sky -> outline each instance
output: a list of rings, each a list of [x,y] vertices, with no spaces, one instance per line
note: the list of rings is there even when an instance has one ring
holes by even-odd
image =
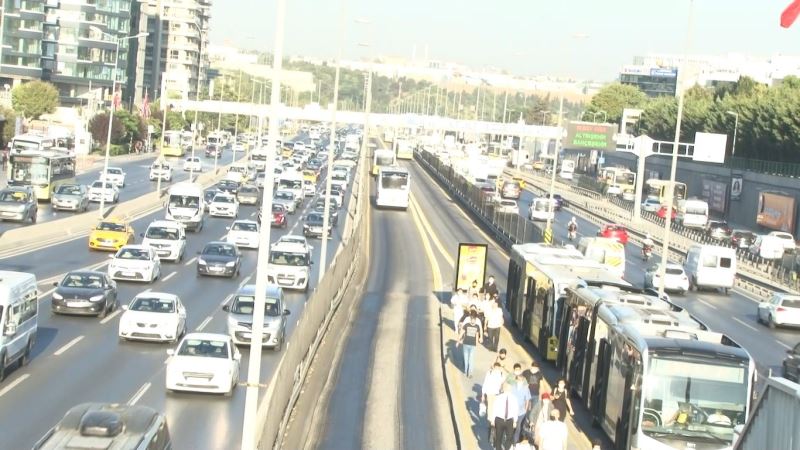
[[[632,63],[634,56],[652,53],[722,55],[734,53],[766,57],[778,54],[800,56],[800,21],[792,28],[784,29],[779,26],[780,13],[792,0],[458,0],[287,0],[283,56],[336,57],[340,27],[345,30],[341,39],[343,59],[361,59],[375,55],[411,58],[415,47],[417,59],[423,59],[427,46],[429,59],[465,64],[474,69],[493,66],[520,75],[570,76],[601,81],[615,79],[623,65]],[[211,43],[273,52],[276,0],[212,0]]]

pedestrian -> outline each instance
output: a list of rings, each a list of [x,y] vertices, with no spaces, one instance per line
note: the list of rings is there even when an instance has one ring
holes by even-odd
[[[592,450],[602,450],[600,440],[596,439],[592,441],[592,445],[593,443]]]
[[[480,288],[478,285],[478,281],[474,280],[471,284],[470,288],[468,290],[468,297],[472,300],[473,296],[477,296],[480,292]]]
[[[496,357],[495,362],[497,364],[499,364],[502,369],[506,374],[510,373],[510,371],[508,367],[507,366],[508,363],[507,358],[507,352],[505,348],[501,348]]]
[[[489,426],[489,440],[492,440],[494,430],[494,422],[492,416],[495,398],[500,393],[504,380],[505,376],[503,371],[499,364],[495,363],[492,366],[485,376],[481,389],[481,403],[485,404]]]
[[[527,381],[523,374],[521,364],[517,363],[514,365],[513,380],[511,383],[512,388],[512,392],[518,404],[518,412],[517,423],[514,432],[514,443],[519,442],[525,420],[529,410],[530,411],[531,397]]]
[[[476,304],[470,304],[469,308],[461,318],[458,327],[459,331],[463,326],[469,319],[471,314],[474,312],[481,328],[483,331],[483,324],[480,320],[480,316],[478,314],[478,310]]]
[[[550,412],[550,419],[543,423],[537,436],[536,446],[538,450],[567,450],[567,445],[568,431],[565,423],[560,418],[560,414],[559,410],[555,409]]]
[[[473,369],[474,353],[476,345],[482,341],[483,336],[481,327],[477,321],[477,316],[473,311],[470,315],[469,320],[461,329],[459,336],[459,342],[462,346],[462,352],[464,363],[464,372],[468,377],[472,377]]]
[[[503,384],[501,393],[496,398],[491,413],[491,417],[494,424],[495,432],[494,446],[495,450],[509,450],[514,443],[512,442],[514,431],[517,425],[517,418],[519,417],[518,404],[512,393],[512,387],[508,384]]]
[[[531,396],[532,409],[539,401],[540,395],[545,389],[543,385],[543,376],[536,362],[537,361],[531,361],[530,367],[523,372],[523,374],[527,380]]]
[[[478,305],[478,310],[481,317],[486,326],[486,319],[490,311],[492,302],[491,298],[488,294],[483,293],[479,294],[480,301]],[[483,331],[487,331],[486,329]]]
[[[455,292],[450,301],[453,308],[453,321],[454,329],[458,329],[458,324],[460,323],[461,319],[464,314],[464,309],[466,305],[466,300],[464,297],[464,291],[462,288],[458,288]]]
[[[558,380],[558,384],[553,389],[551,393],[554,408],[558,410],[560,414],[559,418],[562,422],[566,419],[567,411],[571,415],[575,415],[569,397],[569,393],[566,387],[566,382],[563,378]]]
[[[504,314],[502,308],[497,303],[492,301],[487,316],[487,348],[492,351],[497,351],[499,342],[500,331],[504,324]]]
[[[483,287],[483,292],[490,294],[490,297],[494,297],[495,295],[499,295],[499,291],[495,282],[495,279],[493,275],[490,275],[486,283]]]
[[[550,394],[547,392],[543,392],[540,397],[539,401],[529,414],[528,433],[534,442],[538,442],[540,431],[542,424],[549,420],[550,412],[554,409],[552,405]]]
[[[532,447],[528,439],[529,438],[523,437],[522,436],[519,442],[518,442],[514,445],[513,450],[537,450],[533,447]]]

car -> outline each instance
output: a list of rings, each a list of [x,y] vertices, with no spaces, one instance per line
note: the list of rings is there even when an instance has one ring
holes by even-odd
[[[336,227],[338,224],[338,212],[336,206],[331,202],[329,210],[329,223],[332,227]],[[324,203],[320,204],[316,204],[312,210],[314,212],[319,214],[323,214],[325,208]]]
[[[51,200],[51,205],[54,210],[63,210],[79,212],[86,212],[89,206],[88,190],[85,185],[77,184],[61,184],[54,190]]]
[[[251,184],[245,184],[240,187],[236,195],[237,200],[240,204],[245,205],[256,205],[260,204],[261,197],[259,189],[255,185]]]
[[[223,179],[216,184],[215,189],[220,192],[230,193],[228,194],[236,195],[241,184],[233,180]]]
[[[213,217],[229,217],[234,218],[238,216],[239,204],[234,196],[223,192],[216,194],[209,206],[209,214]]]
[[[51,311],[55,314],[92,315],[102,318],[116,309],[118,293],[116,282],[109,278],[107,274],[97,271],[88,271],[81,270],[68,272],[61,281],[53,283],[55,289],[51,297]]]
[[[336,210],[340,209],[342,205],[340,203],[338,197],[331,195],[330,200],[330,205],[332,209]],[[314,208],[319,207],[324,207],[325,202],[327,197],[323,195],[316,199],[314,204]]]
[[[800,382],[800,342],[791,349],[787,350],[787,356],[782,363],[783,369],[783,377],[796,383]]]
[[[206,212],[208,211],[210,203],[211,203],[216,195],[222,191],[217,190],[217,189],[212,187],[204,191],[204,208]]]
[[[129,304],[122,307],[124,311],[120,317],[118,329],[118,337],[122,340],[137,340],[163,342],[176,342],[187,332],[186,321],[187,313],[184,305],[178,296],[170,293],[148,291],[137,294]]]
[[[635,201],[635,191],[631,189],[624,189],[622,193],[622,200],[627,201],[631,202]]]
[[[664,287],[665,291],[669,291],[676,292],[682,295],[689,289],[689,280],[682,266],[678,264],[668,263],[665,270]],[[644,288],[650,288],[657,289],[661,286],[660,269],[660,264],[656,264],[647,269],[644,276]]]
[[[794,252],[796,248],[796,243],[794,238],[792,234],[787,232],[777,231],[773,231],[769,233],[768,232],[768,236],[772,236],[778,238],[783,242],[785,251]]]
[[[226,241],[240,248],[244,247],[254,249],[259,249],[260,235],[259,225],[256,221],[250,220],[235,220],[230,227],[227,227],[228,232],[226,236]]]
[[[245,147],[243,143],[236,142],[238,143],[233,144],[232,149],[233,152],[241,152],[245,151]]]
[[[712,238],[719,240],[725,241],[729,240],[732,234],[732,230],[728,223],[724,221],[714,220],[709,220],[706,227],[706,234]]]
[[[654,212],[652,213],[658,212],[661,208],[661,203],[658,199],[654,198],[646,198],[641,204],[641,211]]]
[[[321,213],[311,212],[304,218],[303,230],[304,236],[309,236],[321,238],[323,234],[324,217]],[[332,227],[329,222],[327,232],[330,237],[332,234]]]
[[[202,172],[202,160],[198,157],[189,157],[184,160],[183,166],[183,170],[185,171]]]
[[[274,193],[273,199],[273,204],[280,204],[284,206],[289,214],[295,214],[297,207],[297,203],[295,199],[295,195],[293,192],[286,190],[279,190]]]
[[[230,338],[235,345],[247,345],[251,344],[255,293],[255,284],[249,284],[240,288],[238,292],[234,295],[229,304],[223,305],[223,310],[228,313],[227,322],[227,330]],[[286,317],[291,313],[285,307],[283,289],[275,284],[269,283],[266,288],[266,292],[262,340],[262,347],[270,347],[275,351],[281,350],[286,337],[286,328],[287,322]]]
[[[746,249],[750,247],[756,240],[756,235],[752,231],[746,230],[734,229],[731,234],[730,242],[733,246],[739,249]]]
[[[119,199],[119,191],[116,185],[110,182],[105,182],[101,180],[97,180],[90,185],[88,193],[89,200],[93,202],[101,202],[101,199],[108,203],[117,203]]]
[[[124,245],[115,255],[109,255],[111,259],[108,265],[108,274],[113,279],[153,282],[160,277],[161,269],[161,264],[158,256],[154,249],[146,246],[133,244],[135,245]]]
[[[231,278],[239,276],[241,265],[241,254],[236,246],[227,242],[217,241],[213,241],[206,244],[198,254],[197,263],[197,275],[222,276],[226,276]]]
[[[515,200],[505,199],[501,199],[497,204],[495,211],[500,214],[512,214],[519,215],[519,208],[517,203]]]
[[[521,194],[521,187],[519,183],[515,181],[504,181],[500,187],[500,191],[503,198],[518,200]]]
[[[310,245],[306,237],[301,235],[287,234],[282,236],[272,245],[276,245],[280,243],[290,243],[295,244],[301,246],[304,252],[310,254],[314,247]]]
[[[553,198],[555,201],[555,211],[561,211],[562,209],[563,208],[568,206],[567,201],[559,194],[553,194]],[[546,198],[550,198],[550,194],[548,193],[543,196]]]
[[[597,236],[611,238],[613,238],[624,245],[628,242],[629,238],[627,230],[624,226],[617,224],[604,224],[600,229],[597,234]]]
[[[307,180],[303,180],[303,192],[305,197],[314,197],[316,194],[316,184],[306,179]]]
[[[122,169],[118,167],[107,167],[100,175],[100,180],[104,180],[108,181],[112,183],[119,188],[124,188],[125,186],[126,173]]]
[[[153,248],[161,260],[167,260],[177,262],[182,261],[186,251],[187,241],[185,229],[185,225],[180,222],[168,220],[155,220],[149,225],[145,233],[141,234],[143,245]]]
[[[241,355],[229,336],[223,334],[203,333],[189,333],[181,340],[176,349],[170,349],[166,351],[170,358],[166,364],[166,381],[165,385],[167,392],[178,391],[192,391],[197,392],[220,393],[231,396],[238,382],[240,367]]]
[[[135,240],[135,232],[132,226],[126,221],[120,218],[114,217],[100,221],[90,232],[88,245],[91,250],[119,251],[125,245],[133,244]]]
[[[666,218],[667,210],[667,206],[665,205],[661,205],[657,211],[656,214],[659,218],[665,219]],[[677,216],[677,210],[674,206],[671,209],[671,220],[674,222]]]
[[[206,148],[204,153],[206,158],[220,158],[222,155],[223,150],[220,146],[213,144],[209,144]]]
[[[346,172],[339,172],[333,174],[331,178],[331,185],[340,186],[343,191],[347,191],[348,187],[348,181],[346,175],[343,174]]]
[[[288,224],[287,212],[285,206],[278,204],[272,204],[272,216],[271,225],[272,227],[287,228]],[[259,211],[259,223],[261,223],[261,211]]]
[[[36,223],[38,211],[38,206],[36,196],[31,186],[13,186],[0,190],[0,220],[10,220],[22,222],[28,220],[32,223]]]
[[[172,167],[169,163],[165,161],[161,161],[157,160],[151,165],[149,175],[149,181],[155,181],[159,179],[168,182],[172,180]]]
[[[766,324],[771,328],[775,328],[779,326],[789,326],[796,327],[800,326],[800,296],[786,293],[775,293],[768,301],[760,302],[757,307],[757,322]]]
[[[337,209],[342,207],[344,195],[339,186],[331,186],[331,190],[330,192],[331,196],[331,200],[337,205]],[[325,188],[324,187],[318,191],[318,197],[316,201],[318,203],[325,200],[326,194]]]
[[[544,161],[540,160],[536,160],[538,161],[534,161],[532,166],[533,170],[544,170],[545,166],[545,165]]]
[[[260,189],[263,189],[266,181],[266,172],[262,171],[260,171],[256,173],[256,174],[254,182],[256,187]]]

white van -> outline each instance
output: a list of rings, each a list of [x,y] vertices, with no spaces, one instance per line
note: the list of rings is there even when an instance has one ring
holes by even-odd
[[[555,216],[556,205],[555,200],[551,200],[547,198],[534,198],[530,205],[528,213],[528,219],[534,221],[540,221],[553,220]]]
[[[186,248],[186,242],[185,226],[181,223],[176,221],[160,220],[156,220],[149,225],[146,232],[141,234],[142,239],[142,245],[147,246],[153,249],[161,260],[168,260],[177,262],[182,260],[185,254]]]
[[[176,184],[171,187],[168,193],[168,201],[165,214],[165,219],[182,223],[189,229],[196,231],[200,231],[204,225],[205,208],[204,191],[201,184],[189,182],[182,182]]]
[[[225,177],[225,179],[231,180],[241,184],[249,179],[249,171],[246,165],[235,164],[229,167],[228,171]]]
[[[722,288],[727,295],[729,289],[733,287],[736,275],[736,253],[734,248],[709,245],[694,245],[689,248],[684,264],[684,268],[690,283],[690,290],[695,290],[699,288]]]
[[[270,247],[270,253],[269,262],[267,266],[267,279],[268,283],[276,284],[285,289],[300,290],[307,291],[313,262],[311,259],[311,254],[308,247],[301,244],[290,242],[277,242]]]
[[[783,257],[785,250],[785,246],[784,239],[770,234],[771,235],[758,235],[753,243],[749,246],[749,251],[756,256],[766,259],[780,259]]]
[[[29,273],[6,271],[0,271],[0,324],[1,328],[0,341],[0,382],[4,379],[8,372],[8,369],[21,360],[21,365],[26,365],[29,361],[38,330],[38,298],[37,281],[35,275]]]
[[[698,228],[706,228],[708,221],[709,210],[707,202],[699,199],[683,199],[678,201],[676,220],[685,227]]]
[[[588,259],[601,263],[610,271],[624,279],[626,263],[625,250],[624,245],[614,238],[596,237],[585,237],[580,239],[578,246],[578,250]]]

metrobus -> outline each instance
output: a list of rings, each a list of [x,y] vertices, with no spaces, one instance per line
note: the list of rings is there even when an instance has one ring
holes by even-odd
[[[610,167],[601,169],[601,180],[606,187],[606,193],[610,195],[622,195],[623,192],[635,190],[636,180],[636,174],[628,169],[623,167]]]
[[[76,169],[76,156],[70,152],[54,149],[45,151],[23,150],[17,153],[12,152],[9,156],[7,179],[10,186],[32,186],[38,200],[43,201],[49,201],[53,192],[62,184],[75,183]]]
[[[560,178],[565,179],[572,180],[574,176],[575,166],[576,165],[574,160],[565,159],[561,161],[561,166],[559,174]]]
[[[646,198],[657,199],[662,205],[666,204],[669,190],[669,180],[651,179],[647,179],[645,186],[645,192]],[[687,184],[676,181],[674,190],[673,203],[686,198],[687,190]]]
[[[380,167],[377,177],[377,183],[376,206],[379,207],[408,209],[409,204],[409,199],[411,178],[408,170],[401,167]]]
[[[372,175],[377,176],[378,172],[381,167],[390,167],[396,165],[396,157],[393,151],[388,149],[377,149],[374,151],[372,171]]]
[[[413,148],[411,142],[407,138],[403,137],[396,138],[394,143],[396,146],[396,158],[398,159],[409,160],[413,159]]]
[[[512,321],[526,338],[530,340],[546,360],[555,361],[558,347],[557,343],[561,323],[557,321],[567,287],[581,281],[614,286],[629,284],[597,262],[587,259],[575,248],[536,243],[513,245],[509,263],[507,293],[507,305]]]
[[[185,154],[185,149],[181,142],[181,131],[173,130],[164,132],[163,141],[163,147],[161,150],[161,155],[165,157],[170,156],[183,157]]]
[[[180,136],[181,146],[185,148],[186,150],[190,150],[194,144],[194,137],[192,132],[190,131],[182,131]]]
[[[685,311],[658,305],[657,298],[649,305],[637,305],[620,301],[607,294],[601,300],[595,293],[579,288],[568,292],[564,320],[571,319],[569,328],[561,335],[570,340],[564,349],[572,354],[575,362],[565,365],[566,373],[573,374],[572,386],[581,385],[582,401],[587,404],[594,423],[598,423],[618,449],[634,448],[644,450],[697,448],[730,449],[734,439],[734,427],[744,424],[748,416],[756,377],[755,363],[747,352],[727,336],[712,331]]]
[[[36,152],[34,151],[45,152],[59,149],[63,151],[67,151],[73,147],[73,143],[70,137],[62,137],[46,136],[34,133],[28,133],[15,136],[11,141],[11,153]]]
[[[248,165],[252,170],[257,171],[262,171],[266,170],[268,154],[267,150],[255,150],[250,153],[248,160]]]

